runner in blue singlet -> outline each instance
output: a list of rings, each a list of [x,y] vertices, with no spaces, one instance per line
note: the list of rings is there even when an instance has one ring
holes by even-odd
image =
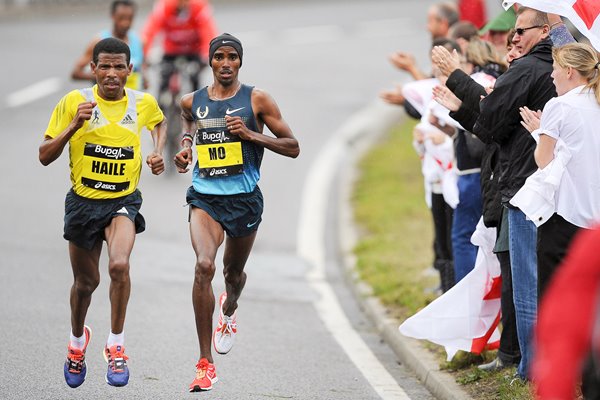
[[[196,376],[189,387],[190,391],[210,390],[217,378],[211,350],[211,342],[218,353],[225,354],[231,349],[237,332],[236,311],[240,295],[246,280],[244,267],[252,248],[262,216],[263,204],[262,194],[257,184],[260,177],[260,166],[265,148],[279,154],[294,158],[299,155],[299,145],[273,98],[264,91],[241,84],[237,77],[242,63],[243,51],[241,42],[232,35],[224,34],[213,39],[210,44],[209,63],[213,72],[213,84],[183,97],[181,101],[183,134],[182,149],[174,158],[179,172],[187,172],[193,161],[192,146],[196,148],[197,159],[194,165],[192,184],[186,196],[190,209],[189,219],[192,245],[196,255],[195,276],[193,288],[193,302],[200,352]],[[212,331],[212,319],[215,303],[212,287],[216,254],[225,239],[223,265],[226,291],[219,296],[220,317],[216,330]],[[265,124],[275,137],[262,134]]]

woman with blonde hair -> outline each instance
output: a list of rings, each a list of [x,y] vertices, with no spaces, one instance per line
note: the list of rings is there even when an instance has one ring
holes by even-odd
[[[586,44],[572,43],[553,49],[553,69],[552,76],[558,96],[547,103],[542,114],[525,108],[521,109],[522,123],[538,141],[534,156],[539,169],[525,186],[524,192],[515,199],[513,204],[520,203],[532,210],[528,216],[538,225],[537,253],[538,257],[538,290],[540,298],[554,271],[564,257],[573,236],[580,228],[588,228],[600,220],[600,177],[597,173],[600,168],[600,137],[596,125],[600,118],[600,58],[594,48]],[[534,191],[540,194],[539,187],[544,188],[545,198],[529,195]],[[549,187],[548,182],[555,182]]]
[[[597,325],[593,328],[594,320],[599,314],[598,308],[592,312],[588,303],[597,301],[597,293],[588,292],[597,277],[597,265],[589,254],[597,254],[597,243],[592,239],[598,236],[587,230],[600,228],[596,223],[600,220],[600,178],[597,173],[600,168],[600,133],[595,125],[600,119],[600,57],[594,48],[586,44],[573,43],[553,50],[553,70],[552,75],[558,96],[546,104],[540,121],[537,114],[525,108],[521,112],[524,126],[535,134],[539,133],[539,140],[534,155],[540,170],[534,174],[546,181],[558,183],[551,204],[554,210],[539,217],[551,216],[538,227],[538,283],[541,296],[556,270],[556,278],[541,301],[539,323],[536,329],[536,352],[532,370],[537,399],[571,399],[575,397],[576,382],[581,378],[581,389],[584,399],[600,399],[600,365],[598,355]],[[577,231],[582,238],[576,241],[565,263],[561,263]],[[589,286],[581,285],[581,276],[588,280]],[[581,358],[586,351],[590,352],[586,358]]]

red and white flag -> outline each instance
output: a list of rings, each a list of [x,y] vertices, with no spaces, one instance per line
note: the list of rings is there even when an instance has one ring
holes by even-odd
[[[568,18],[579,31],[583,35],[588,39],[596,50],[600,52],[600,0],[520,0],[516,1],[504,1],[502,6],[506,9],[510,8],[514,3],[518,3],[524,6],[530,7],[544,12],[556,14]]]
[[[500,266],[496,255],[492,252],[496,237],[496,228],[486,228],[481,218],[471,239],[472,243],[479,247],[474,269],[452,288],[427,306],[401,324],[399,330],[404,335],[419,339],[425,339],[445,347],[448,360],[451,360],[458,350],[462,350],[476,354],[480,354],[484,349],[497,349],[499,345],[500,334],[497,328],[501,315],[500,301],[501,289]]]

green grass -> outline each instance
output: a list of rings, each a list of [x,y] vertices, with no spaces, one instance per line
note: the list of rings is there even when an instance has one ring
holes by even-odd
[[[376,146],[359,164],[360,177],[355,187],[352,200],[355,211],[355,218],[364,233],[355,250],[358,262],[358,269],[361,277],[369,283],[375,293],[386,305],[404,309],[411,315],[433,299],[433,295],[423,296],[424,289],[437,285],[435,278],[423,277],[423,272],[432,262],[432,222],[430,213],[426,206],[424,198],[423,178],[420,172],[420,162],[411,144],[413,124],[408,124],[393,130],[385,141]]]
[[[401,322],[431,302],[435,297],[430,291],[440,283],[437,276],[429,276],[423,273],[433,262],[433,225],[430,212],[425,203],[423,181],[420,162],[412,146],[412,130],[415,124],[412,120],[393,129],[358,164],[359,177],[354,188],[352,200],[355,216],[360,232],[360,238],[354,250],[357,260],[357,269],[361,279],[370,285],[374,293],[391,311]],[[456,379],[475,400],[532,400],[529,385],[513,380],[514,368],[494,373],[486,373],[477,369],[476,365],[482,362],[482,357],[461,352],[449,363],[445,363],[445,351],[439,346],[424,341],[425,347],[437,355],[441,367],[454,375]],[[486,361],[493,359],[494,353],[483,354]]]

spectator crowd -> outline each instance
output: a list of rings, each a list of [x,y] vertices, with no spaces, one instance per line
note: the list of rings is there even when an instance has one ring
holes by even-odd
[[[430,209],[434,226],[434,267],[440,274],[440,292],[446,292],[473,270],[478,249],[470,240],[479,221],[496,233],[494,252],[500,265],[502,330],[496,359],[478,367],[486,372],[516,366],[516,379],[533,382],[538,399],[573,399],[579,380],[584,399],[600,399],[600,358],[597,317],[600,260],[595,263],[594,246],[600,212],[600,137],[594,125],[600,118],[600,58],[597,50],[584,40],[577,42],[560,16],[516,4],[485,24],[476,19],[461,18],[459,5],[451,1],[432,5],[427,12],[427,27],[432,39],[430,54],[431,71],[424,72],[416,65],[415,56],[399,51],[388,58],[394,67],[411,75],[412,82],[381,93],[383,101],[402,107],[409,116],[418,120],[413,132],[413,145],[421,161],[427,204]],[[562,314],[564,322],[555,318]]]

